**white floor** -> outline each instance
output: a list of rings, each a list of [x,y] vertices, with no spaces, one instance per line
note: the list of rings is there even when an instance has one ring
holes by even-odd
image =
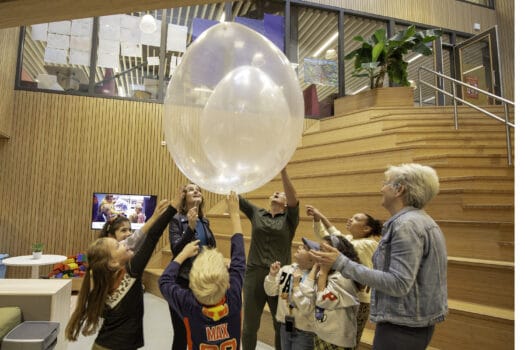
[[[171,345],[173,334],[168,307],[165,300],[150,293],[145,293],[144,298],[145,309],[144,320],[144,330],[145,346],[140,349],[155,350],[171,349]],[[69,343],[68,350],[90,350],[96,336],[85,337],[80,335],[78,341]],[[273,350],[273,347],[259,341],[256,350]],[[71,304],[73,309],[76,302],[76,296],[73,296]]]

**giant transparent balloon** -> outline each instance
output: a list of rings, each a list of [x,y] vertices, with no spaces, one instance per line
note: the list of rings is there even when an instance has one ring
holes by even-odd
[[[285,55],[265,37],[241,24],[233,23],[221,23],[210,28],[191,44],[171,79],[165,100],[164,121],[164,132],[168,148],[177,166],[191,181],[212,192],[225,194],[232,190],[241,193],[249,192],[265,184],[278,174],[294,153],[303,129],[304,105],[302,94],[296,75]]]

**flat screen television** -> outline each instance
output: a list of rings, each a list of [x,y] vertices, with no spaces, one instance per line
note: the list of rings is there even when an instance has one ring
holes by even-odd
[[[109,193],[95,192],[93,195],[93,200],[91,224],[91,229],[100,230],[108,219],[116,215],[124,215],[130,219],[131,223],[131,228],[135,230],[143,226],[146,221],[153,215],[157,202],[157,196],[153,195],[129,194]]]

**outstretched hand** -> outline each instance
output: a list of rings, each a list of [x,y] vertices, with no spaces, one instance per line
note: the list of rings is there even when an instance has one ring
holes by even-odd
[[[174,261],[179,262],[177,263],[181,264],[187,259],[197,255],[199,251],[199,240],[194,240],[186,245],[180,253],[175,257]]]
[[[326,243],[322,243],[322,251],[318,251],[312,250],[309,251],[310,256],[318,263],[326,268],[331,268],[334,263],[341,253],[335,248],[331,246]]]
[[[227,199],[228,211],[230,215],[235,214],[239,214],[239,201],[238,196],[234,191],[230,191],[230,194],[227,195]]]
[[[156,217],[162,214],[167,208],[170,203],[167,199],[162,199],[156,207],[152,216],[152,217]]]
[[[228,210],[229,212],[232,225],[232,230],[234,234],[237,233],[243,233],[242,229],[240,217],[239,203],[239,199],[237,194],[233,191],[230,191],[230,193],[227,197]]]
[[[276,261],[270,265],[270,269],[269,274],[273,277],[275,277],[279,270],[280,270],[281,266],[280,262],[278,261]]]
[[[319,221],[320,219],[320,213],[318,209],[311,205],[306,205],[306,212],[307,216],[312,216],[315,221]]]
[[[141,229],[142,232],[147,233],[154,223],[159,217],[162,214],[166,211],[170,203],[167,199],[162,199],[157,205],[151,217],[144,225]]]

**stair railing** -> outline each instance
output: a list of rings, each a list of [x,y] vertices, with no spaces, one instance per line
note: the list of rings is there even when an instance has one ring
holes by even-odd
[[[457,105],[458,101],[504,124],[506,129],[506,137],[507,159],[509,165],[512,165],[512,153],[511,132],[510,127],[515,128],[515,125],[509,121],[509,105],[514,107],[514,103],[511,101],[461,81],[455,79],[443,74],[421,66],[418,70],[419,103],[420,107],[422,106],[422,92],[421,85],[427,86],[452,98],[454,109],[454,124],[456,131],[458,128],[458,112]],[[479,106],[473,104],[457,96],[457,89],[456,85],[460,85],[468,88],[482,94],[486,95],[495,100],[500,101],[504,108],[505,119],[498,116]],[[452,82],[452,93],[430,83],[421,80],[421,71],[425,71],[446,80]]]

